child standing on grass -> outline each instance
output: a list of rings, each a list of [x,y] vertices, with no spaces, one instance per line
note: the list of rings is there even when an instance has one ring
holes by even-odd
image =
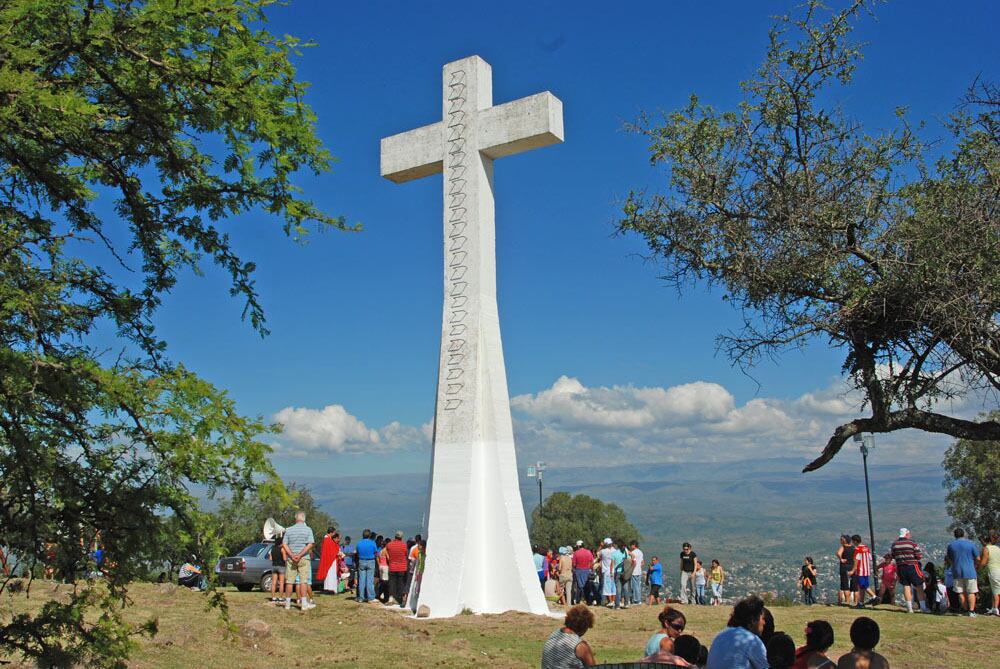
[[[813,560],[810,556],[806,556],[802,566],[799,580],[799,584],[803,593],[803,603],[810,606],[816,602],[813,594],[817,572]]]
[[[696,558],[695,563],[695,570],[694,574],[695,586],[695,603],[699,605],[703,605],[707,603],[705,595],[706,587],[707,583],[706,572],[700,559]]]
[[[720,605],[722,600],[722,592],[725,575],[720,563],[718,559],[713,559],[711,563],[710,578],[712,597],[711,605],[715,606]]]

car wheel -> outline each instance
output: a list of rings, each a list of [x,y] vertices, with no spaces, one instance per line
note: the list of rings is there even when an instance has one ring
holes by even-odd
[[[271,589],[273,575],[269,572],[263,575],[260,582],[260,587],[263,592],[269,593]]]
[[[237,590],[241,592],[248,592],[252,590],[254,584],[247,584],[241,583],[236,585]]]

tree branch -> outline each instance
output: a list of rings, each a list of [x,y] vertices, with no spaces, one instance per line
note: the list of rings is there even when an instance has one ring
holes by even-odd
[[[909,428],[949,435],[957,438],[977,440],[1000,440],[1000,420],[988,420],[979,422],[956,418],[913,408],[888,413],[883,421],[872,418],[857,419],[836,428],[820,456],[803,468],[803,472],[816,471],[835,457],[849,438],[862,432],[883,433]]]

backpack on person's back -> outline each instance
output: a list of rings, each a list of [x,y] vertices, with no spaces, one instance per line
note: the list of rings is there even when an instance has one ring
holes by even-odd
[[[630,555],[626,554],[619,567],[618,572],[619,577],[624,580],[630,579],[634,572],[635,562]]]

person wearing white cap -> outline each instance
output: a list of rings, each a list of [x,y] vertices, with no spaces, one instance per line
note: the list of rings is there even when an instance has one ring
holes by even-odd
[[[903,585],[904,598],[908,612],[913,613],[912,599],[915,595],[923,612],[929,613],[923,589],[924,583],[924,576],[920,568],[920,562],[923,557],[922,552],[917,544],[913,541],[908,528],[900,528],[899,537],[891,546],[891,552],[897,568],[897,576],[899,583]]]
[[[613,541],[609,538],[605,538],[599,554],[601,568],[602,586],[601,594],[606,601],[604,602],[610,609],[614,606],[616,591],[614,573],[614,553],[616,552],[613,546]]]

